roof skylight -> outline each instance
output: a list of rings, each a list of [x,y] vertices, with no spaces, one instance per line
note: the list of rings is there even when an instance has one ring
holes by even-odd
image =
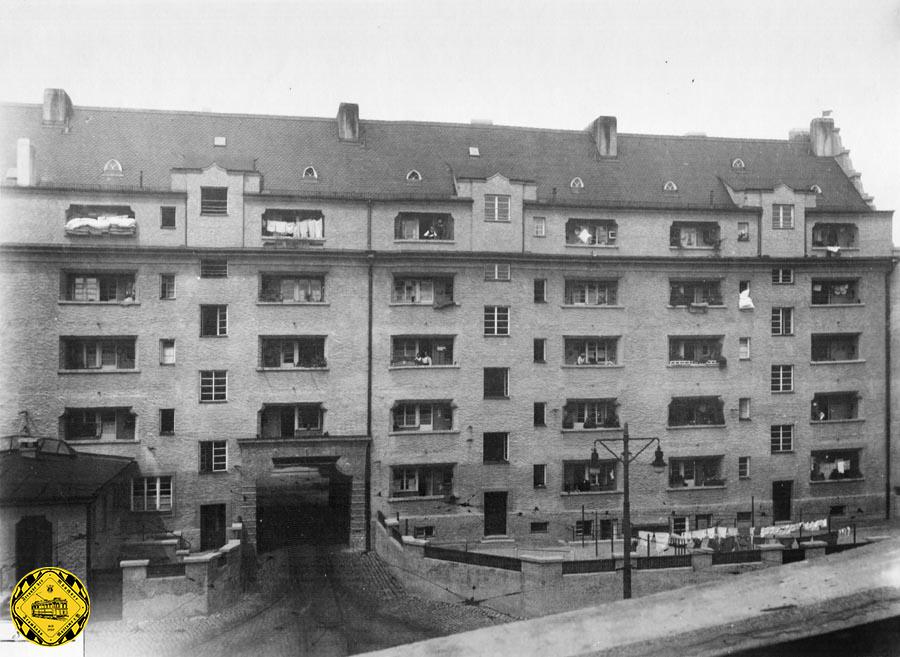
[[[304,169],[303,174],[303,179],[317,179],[318,175],[316,170],[313,166],[309,166]]]
[[[570,183],[570,187],[573,189],[583,189],[584,185],[583,180],[579,177],[575,176]]]
[[[114,159],[109,159],[104,166],[103,173],[104,176],[119,177],[123,176],[123,171],[122,166],[118,160]]]
[[[732,169],[741,170],[745,169],[745,165],[744,161],[740,158],[735,158],[731,163]]]
[[[407,181],[417,182],[422,180],[422,176],[417,170],[413,169],[408,172],[406,176]]]
[[[668,192],[675,192],[679,190],[675,182],[671,180],[669,180],[664,183],[663,187],[663,191]]]

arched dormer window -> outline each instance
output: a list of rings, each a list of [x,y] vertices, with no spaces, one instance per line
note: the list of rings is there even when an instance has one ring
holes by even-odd
[[[109,177],[119,177],[123,176],[123,172],[122,167],[119,161],[115,159],[111,159],[106,162],[103,171],[103,175]]]
[[[669,180],[664,183],[663,187],[663,191],[668,192],[677,192],[678,188],[676,184],[671,180]]]
[[[814,184],[810,186],[809,191],[810,191],[818,195],[822,193],[822,189],[818,184]]]
[[[418,182],[422,180],[422,176],[417,170],[413,169],[408,172],[406,176],[406,180],[412,182]]]
[[[315,180],[319,177],[316,170],[313,166],[309,166],[304,169],[303,174],[303,178],[309,180]]]
[[[735,158],[731,163],[732,169],[737,170],[741,170],[745,169],[745,165],[744,161],[740,158]]]
[[[583,189],[584,185],[583,180],[579,177],[575,176],[570,183],[570,188],[575,189]]]

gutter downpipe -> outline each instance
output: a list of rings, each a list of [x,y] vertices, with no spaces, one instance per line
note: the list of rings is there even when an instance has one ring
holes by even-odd
[[[886,397],[885,416],[885,520],[891,520],[891,435],[892,425],[891,421],[892,405],[892,370],[891,363],[892,359],[891,348],[891,277],[898,261],[892,258],[890,268],[885,275],[885,393]]]
[[[366,551],[370,551],[372,547],[371,532],[371,458],[372,434],[373,371],[373,287],[375,254],[372,248],[372,224],[373,202],[370,198],[367,202],[367,303],[367,391],[366,434],[368,441],[366,448],[365,467],[365,511],[366,533]]]

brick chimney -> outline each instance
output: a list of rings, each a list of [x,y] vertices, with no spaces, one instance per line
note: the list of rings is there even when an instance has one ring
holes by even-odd
[[[337,117],[338,135],[340,141],[359,142],[359,108],[358,104],[352,103],[340,103]]]
[[[816,157],[833,157],[839,155],[842,151],[840,140],[836,138],[836,132],[833,119],[827,116],[812,119],[809,131],[811,151]]]
[[[45,89],[44,94],[42,121],[44,126],[68,126],[73,113],[73,107],[69,95],[62,89]]]
[[[36,184],[35,157],[35,149],[29,138],[19,138],[17,141],[17,148],[16,152],[17,156],[16,164],[17,178],[16,186],[31,186]]]
[[[592,123],[587,129],[592,135],[600,157],[617,157],[617,119],[613,116],[600,116],[592,122]]]

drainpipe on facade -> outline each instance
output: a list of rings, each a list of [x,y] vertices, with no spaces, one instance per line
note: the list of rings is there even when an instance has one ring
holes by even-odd
[[[885,410],[885,514],[885,520],[891,520],[891,431],[892,427],[891,420],[892,407],[891,326],[891,277],[898,261],[892,258],[890,268],[885,275],[885,395],[886,399]]]
[[[375,255],[372,249],[372,224],[373,202],[370,198],[367,202],[367,271],[368,286],[367,297],[368,308],[367,343],[367,393],[366,434],[368,441],[366,448],[365,465],[365,521],[366,551],[371,550],[371,457],[372,435],[372,402],[373,380],[373,280]]]

